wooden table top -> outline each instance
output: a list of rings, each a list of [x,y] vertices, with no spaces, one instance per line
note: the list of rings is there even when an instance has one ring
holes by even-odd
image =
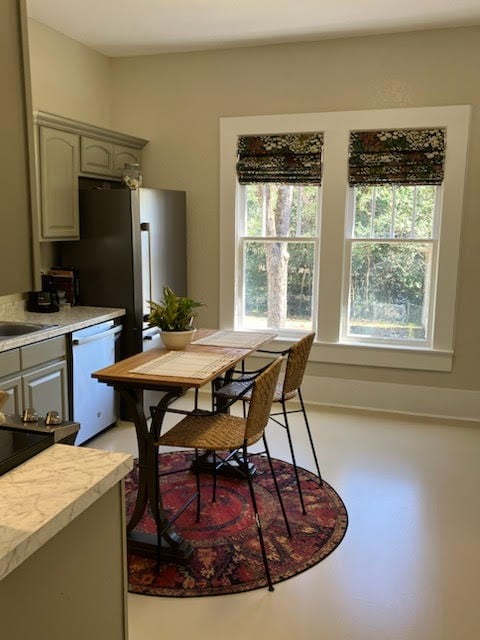
[[[163,389],[171,387],[199,388],[215,379],[253,352],[272,337],[271,334],[253,347],[245,348],[235,348],[191,343],[185,351],[192,353],[212,353],[231,357],[228,362],[214,368],[209,373],[207,377],[170,376],[135,372],[131,370],[140,366],[148,364],[166,354],[172,352],[163,347],[151,349],[127,358],[105,368],[92,373],[92,377],[112,386],[126,386],[152,390]],[[198,329],[195,340],[215,334],[218,330]]]

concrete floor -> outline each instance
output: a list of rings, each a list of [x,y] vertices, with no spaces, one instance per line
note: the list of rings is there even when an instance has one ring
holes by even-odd
[[[308,410],[323,476],[337,491],[345,502],[349,516],[349,528],[340,546],[322,562],[304,573],[277,585],[273,594],[266,589],[228,596],[195,598],[161,598],[128,594],[130,640],[227,638],[231,640],[266,640],[476,640],[480,638],[479,586],[480,582],[480,425],[444,423],[408,417],[309,406]],[[136,453],[135,434],[129,422],[121,424],[91,441],[86,446]],[[301,421],[294,418],[299,465],[312,470],[312,462]],[[288,459],[285,434],[272,424],[267,431],[273,456]]]

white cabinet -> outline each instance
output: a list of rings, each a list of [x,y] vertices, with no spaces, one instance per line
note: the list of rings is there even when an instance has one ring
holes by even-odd
[[[82,135],[81,140],[81,171],[84,173],[92,173],[109,176],[113,175],[114,159],[114,144],[88,137]]]
[[[140,150],[129,147],[114,145],[114,159],[113,176],[121,178],[122,176],[122,172],[124,168],[125,164],[129,164],[136,163],[140,164]]]
[[[65,359],[63,361],[42,367],[35,370],[22,376],[23,403],[25,408],[30,407],[35,408],[39,416],[44,417],[48,411],[54,410],[58,412],[64,419],[68,419],[67,372],[67,365]]]
[[[41,240],[70,239],[79,239],[78,197],[79,152],[80,136],[71,133],[42,126],[39,129],[40,194],[41,234]]]
[[[85,174],[95,174],[103,176],[110,176],[116,178],[121,178],[125,164],[140,163],[140,150],[130,147],[117,145],[106,141],[85,136],[81,136],[81,172]]]
[[[36,126],[37,192],[39,196],[39,241],[72,240],[79,239],[78,176],[101,177],[116,180],[120,180],[125,163],[141,163],[141,150],[148,140],[138,138],[80,122],[41,112],[34,112],[34,119]]]
[[[66,351],[66,338],[61,336],[8,351],[0,353],[0,389],[7,391],[9,397],[2,410],[6,414],[21,415],[25,408],[35,408],[39,416],[45,416],[48,411],[55,410],[64,418],[68,418],[69,411]]]

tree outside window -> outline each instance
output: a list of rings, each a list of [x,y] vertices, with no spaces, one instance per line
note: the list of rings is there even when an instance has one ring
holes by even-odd
[[[244,268],[242,322],[244,328],[300,329],[304,330],[313,328],[313,306],[312,302],[318,222],[319,187],[309,185],[263,184],[245,185],[245,234],[241,239]]]
[[[432,269],[436,255],[436,241],[433,236],[438,186],[428,185],[410,186],[404,185],[354,186],[351,236],[347,241],[347,253],[350,257],[348,289],[348,306],[346,322],[346,333],[348,337],[356,337],[411,341],[428,340],[430,335],[430,313]]]

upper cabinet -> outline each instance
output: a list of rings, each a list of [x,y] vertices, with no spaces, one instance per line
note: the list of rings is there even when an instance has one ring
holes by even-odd
[[[39,241],[74,240],[79,238],[78,189],[78,180],[80,176],[105,178],[111,180],[120,180],[125,163],[141,163],[141,150],[148,141],[58,116],[41,112],[34,112],[36,128],[37,188],[39,203]]]
[[[39,129],[40,189],[41,230],[41,237],[45,239],[74,239],[79,237],[78,194],[79,157],[79,135],[42,126]]]
[[[0,185],[2,196],[0,207],[0,222],[2,230],[0,234],[0,296],[32,290],[33,276],[32,210],[34,206],[33,127],[32,119],[28,56],[28,48],[26,44],[26,21],[25,2],[16,0],[1,0],[0,5],[0,19],[1,35],[0,44],[2,67],[2,95],[0,103]]]
[[[114,144],[93,138],[81,136],[81,172],[92,173],[109,176],[113,175],[114,149]]]
[[[102,140],[85,136],[81,136],[81,170],[83,174],[94,174],[118,178],[122,178],[122,172],[126,164],[136,163],[140,163],[141,150],[136,148],[119,145]]]

